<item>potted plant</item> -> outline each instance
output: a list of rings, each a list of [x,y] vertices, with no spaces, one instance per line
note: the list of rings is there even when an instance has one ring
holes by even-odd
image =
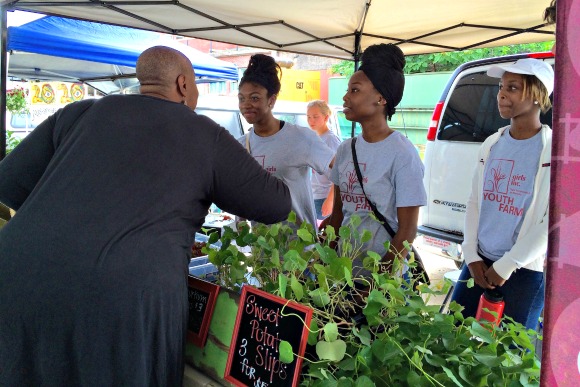
[[[445,294],[449,285],[437,290],[421,284],[414,290],[418,278],[411,278],[408,283],[396,274],[405,266],[401,259],[397,260],[388,271],[382,273],[379,254],[365,251],[364,266],[373,273],[371,279],[353,276],[352,259],[355,254],[361,254],[362,243],[370,239],[370,233],[355,231],[360,219],[353,219],[350,225],[339,229],[340,253],[330,247],[329,242],[335,238],[333,228],[326,228],[326,240],[320,241],[310,224],[294,225],[295,215],[291,214],[288,223],[269,226],[259,225],[251,231],[248,227],[241,227],[238,232],[226,228],[221,238],[221,249],[206,249],[210,261],[219,268],[218,282],[236,292],[244,283],[251,283],[270,293],[308,305],[314,309],[308,342],[309,346],[302,369],[301,384],[307,386],[386,386],[401,385],[424,386],[472,385],[476,386],[539,385],[540,362],[536,358],[532,341],[537,334],[506,317],[500,328],[461,316],[461,306],[452,302],[448,314],[439,313],[439,306],[426,304],[431,294]],[[297,354],[281,353],[280,358],[289,361]],[[251,254],[240,253],[238,246],[250,247]],[[364,285],[364,290],[357,290],[356,282]],[[412,256],[407,264],[412,267],[415,263]],[[211,236],[209,242],[214,243],[218,237]]]
[[[17,87],[13,89],[6,92],[6,109],[13,114],[24,114],[28,113],[27,93],[22,87]]]

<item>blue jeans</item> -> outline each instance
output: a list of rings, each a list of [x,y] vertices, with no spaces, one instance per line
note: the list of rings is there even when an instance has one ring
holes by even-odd
[[[513,273],[503,286],[499,288],[503,295],[505,304],[504,315],[506,315],[530,329],[537,330],[539,318],[544,306],[544,273],[522,268],[520,268]],[[478,306],[479,300],[485,290],[476,284],[471,288],[467,288],[466,281],[472,277],[466,264],[462,270],[459,280],[454,289],[451,300],[455,301],[464,307],[463,317],[475,317]],[[485,264],[489,267],[494,263],[490,259],[482,258]]]
[[[322,208],[323,204],[326,199],[326,198],[322,199],[314,199],[315,208],[316,212],[316,216],[318,220],[324,220],[326,217],[322,215]]]

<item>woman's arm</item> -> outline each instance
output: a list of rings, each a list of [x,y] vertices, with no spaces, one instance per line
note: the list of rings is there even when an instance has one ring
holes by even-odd
[[[342,223],[344,216],[342,209],[342,201],[340,195],[340,189],[337,185],[333,185],[334,197],[334,201],[331,215],[323,220],[320,225],[319,229],[324,232],[325,228],[329,225],[333,227],[337,235],[340,227]]]
[[[408,251],[404,246],[405,241],[412,244],[416,236],[419,212],[419,206],[415,206],[411,207],[397,207],[397,213],[399,228],[392,240],[390,249],[382,259],[386,262],[392,262],[397,254],[399,254],[403,257],[407,256]]]

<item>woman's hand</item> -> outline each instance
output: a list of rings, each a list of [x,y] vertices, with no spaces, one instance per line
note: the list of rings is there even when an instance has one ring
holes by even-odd
[[[487,274],[488,270],[487,265],[482,261],[476,261],[469,264],[468,268],[472,277],[477,285],[484,289],[493,289],[496,287],[492,285],[488,282]]]
[[[485,273],[485,277],[487,278],[487,282],[493,287],[498,286],[502,286],[507,281],[497,273],[493,267],[494,266],[490,266]]]

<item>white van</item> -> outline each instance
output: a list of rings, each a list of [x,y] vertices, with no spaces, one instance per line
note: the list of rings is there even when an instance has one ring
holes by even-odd
[[[510,63],[522,58],[531,57],[544,60],[553,65],[554,61],[552,53],[539,53],[537,54],[523,54],[492,58],[469,62],[458,67],[451,77],[433,113],[431,124],[428,130],[424,161],[425,168],[424,183],[428,199],[427,205],[421,209],[419,233],[427,236],[429,240],[434,241],[434,246],[447,247],[451,244],[460,244],[463,240],[464,221],[467,201],[470,194],[472,177],[477,161],[477,154],[482,141],[502,127],[509,124],[509,120],[502,119],[499,115],[496,98],[499,88],[499,80],[485,75],[490,66],[501,63]],[[552,126],[552,110],[541,116],[541,122]],[[461,257],[455,257],[459,262]]]

